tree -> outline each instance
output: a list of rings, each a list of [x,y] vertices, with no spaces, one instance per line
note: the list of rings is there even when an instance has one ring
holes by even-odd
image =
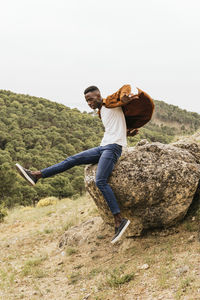
[[[77,176],[79,177],[75,177],[72,181],[72,185],[74,189],[75,190],[82,195],[85,190],[84,177],[82,176]]]

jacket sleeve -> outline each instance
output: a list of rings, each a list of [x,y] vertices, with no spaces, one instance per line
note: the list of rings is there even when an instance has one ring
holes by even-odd
[[[128,95],[127,96],[131,93],[131,86],[129,85],[125,85],[121,87],[118,92],[119,94],[119,95],[120,101],[121,99],[124,95]]]
[[[104,98],[104,102],[106,106],[106,107],[111,108],[111,107],[115,107],[124,105],[121,100],[121,98],[125,95],[129,95],[131,92],[131,86],[129,85],[125,85],[123,86],[115,93],[109,96],[105,99]]]

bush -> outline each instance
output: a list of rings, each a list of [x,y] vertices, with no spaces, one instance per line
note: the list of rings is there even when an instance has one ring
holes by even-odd
[[[33,207],[31,206],[24,206],[26,207],[22,207],[21,210],[24,211],[28,211],[33,209]]]
[[[8,215],[8,211],[7,210],[2,203],[0,206],[0,222],[3,222],[5,217]]]
[[[56,205],[58,201],[58,198],[54,197],[47,197],[42,199],[37,203],[37,207],[42,207],[52,205]]]
[[[119,270],[117,270],[115,269],[112,273],[111,272],[107,278],[107,284],[111,287],[118,287],[124,284],[129,282],[134,279],[134,274],[133,272],[129,274],[120,274]]]

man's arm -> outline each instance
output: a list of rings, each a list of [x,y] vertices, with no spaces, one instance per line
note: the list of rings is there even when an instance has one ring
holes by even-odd
[[[136,128],[137,129],[127,129],[127,136],[134,136],[138,134],[139,132],[140,131]]]
[[[128,94],[130,95],[124,95],[121,99],[121,101],[125,104],[127,104],[134,100],[138,100],[139,98],[139,97],[136,93],[135,95],[132,93]]]
[[[139,99],[138,95],[136,94],[131,93],[131,86],[127,84],[127,85],[122,86],[117,92],[111,95],[106,98],[104,103],[106,104],[106,107],[110,108],[120,106],[122,106],[134,100],[135,99]]]
[[[138,89],[135,87],[134,86],[131,93],[131,89],[130,85],[126,85],[130,88],[129,89],[125,88],[127,89],[122,89],[127,86],[122,87],[121,97],[120,100],[125,104],[126,104],[132,101],[137,99],[138,100],[139,98],[138,93]]]

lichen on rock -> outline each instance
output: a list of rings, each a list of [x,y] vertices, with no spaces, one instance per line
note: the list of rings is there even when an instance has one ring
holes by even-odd
[[[199,182],[200,176],[200,148],[196,143],[189,144],[181,142],[172,144],[153,143],[149,143],[145,140],[141,140],[135,147],[126,148],[123,152],[121,157],[118,161],[108,181],[115,194],[121,210],[122,215],[127,217],[132,221],[129,230],[129,235],[140,235],[143,230],[156,227],[167,227],[175,224],[184,218],[191,204]],[[113,218],[105,201],[101,193],[95,185],[95,177],[97,165],[90,165],[85,168],[85,184],[87,190],[95,202],[104,221],[109,224],[113,224]]]

